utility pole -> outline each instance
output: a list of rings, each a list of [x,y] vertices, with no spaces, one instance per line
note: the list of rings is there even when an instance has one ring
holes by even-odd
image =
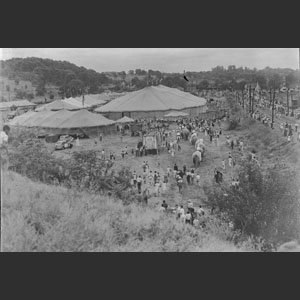
[[[245,107],[244,104],[244,90],[242,88],[242,97],[243,109],[243,111]]]
[[[249,88],[249,113],[251,113],[251,85]]]
[[[272,105],[272,122],[271,126],[273,130],[274,128],[274,113],[275,99],[275,86],[274,88],[273,94]],[[270,96],[271,94],[271,89],[270,91]]]
[[[287,87],[287,112],[289,116],[289,90]]]
[[[251,111],[252,115],[254,111],[254,99],[255,101],[254,96],[254,89],[252,89],[252,106]]]

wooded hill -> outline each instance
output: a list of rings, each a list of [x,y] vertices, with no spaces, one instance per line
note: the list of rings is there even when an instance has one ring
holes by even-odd
[[[187,82],[183,77],[183,73],[163,73],[159,71],[138,69],[118,72],[104,72],[100,73],[93,70],[78,66],[66,61],[58,61],[33,57],[27,58],[14,58],[4,61],[0,61],[0,76],[15,81],[17,85],[19,81],[29,81],[35,88],[35,96],[42,96],[51,94],[48,87],[56,87],[59,97],[67,97],[80,95],[83,91],[86,93],[100,93],[107,89],[114,91],[130,91],[142,88],[150,84],[155,85],[162,84],[171,87],[180,88],[184,90],[193,91],[201,90],[211,88],[222,89],[242,89],[246,83],[250,83],[255,84],[257,81],[263,90],[272,87],[279,88],[286,85],[293,87],[299,84],[300,79],[298,71],[286,68],[284,69],[273,69],[268,67],[262,70],[252,69],[245,67],[237,67],[233,65],[226,68],[218,66],[209,71],[197,72],[186,72]],[[19,92],[19,99],[22,95]]]

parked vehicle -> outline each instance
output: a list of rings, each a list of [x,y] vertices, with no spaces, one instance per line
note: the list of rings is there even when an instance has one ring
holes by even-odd
[[[55,150],[61,150],[71,148],[73,147],[73,143],[72,143],[74,139],[70,136],[68,135],[62,135],[55,145]]]

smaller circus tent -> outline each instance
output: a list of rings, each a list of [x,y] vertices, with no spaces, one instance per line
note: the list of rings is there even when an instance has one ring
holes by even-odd
[[[37,127],[41,125],[39,124],[43,122],[43,120],[52,115],[56,113],[54,111],[46,110],[42,110],[44,111],[37,112],[32,116],[26,119],[21,125],[27,127]]]
[[[84,109],[76,111],[63,110],[55,111],[45,110],[38,112],[29,112],[20,116],[13,120],[7,125],[16,125],[30,128],[38,133],[41,132],[57,134],[83,135],[90,137],[99,136],[100,133],[104,135],[115,133],[116,131],[115,121],[110,120],[99,114],[92,113]]]
[[[27,100],[16,100],[18,101],[14,101],[0,102],[0,111],[5,110],[9,110],[13,108],[25,108],[27,109],[34,108],[37,104],[31,102]]]
[[[29,111],[19,116],[17,116],[13,119],[7,123],[10,126],[22,126],[24,122],[32,117],[36,114],[37,114],[37,113],[33,111]]]
[[[59,110],[48,116],[47,116],[40,121],[38,125],[39,126],[43,128],[55,128],[61,123],[66,120],[74,114],[74,112],[66,110]]]
[[[107,100],[105,100],[97,99],[97,98],[90,95],[84,95],[84,102],[82,96],[73,98],[67,98],[61,101],[74,106],[78,108],[79,109],[85,109],[89,108],[98,107],[102,105],[106,104]]]
[[[52,133],[60,134],[79,135],[83,134],[88,137],[97,137],[100,133],[105,135],[115,133],[116,131],[115,121],[110,120],[101,115],[92,113],[84,109],[75,112],[71,112],[71,114],[67,115],[65,119],[55,124],[50,128]],[[48,123],[48,129],[50,126]]]
[[[124,116],[124,117],[116,121],[116,123],[126,123],[124,124],[128,123],[132,123],[136,121],[135,120],[126,116]]]
[[[67,110],[77,110],[79,109],[77,106],[67,103],[62,100],[56,100],[52,102],[39,107],[35,109],[35,111],[52,110],[50,111]]]

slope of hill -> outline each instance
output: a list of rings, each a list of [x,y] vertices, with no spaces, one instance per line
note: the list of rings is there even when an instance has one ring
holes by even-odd
[[[2,199],[2,251],[136,251],[253,251],[251,245],[236,246],[229,241],[233,234],[228,227],[216,220],[212,219],[208,221],[206,229],[196,229],[189,225],[181,223],[174,218],[151,208],[133,204],[126,206],[119,202],[112,199],[84,193],[80,193],[63,188],[33,182],[13,172],[5,172],[4,177]]]
[[[5,61],[1,61],[0,70],[1,71],[0,75],[11,80],[19,81],[22,80],[31,82],[36,88],[36,92],[37,96],[42,95],[47,92],[46,86],[48,85],[57,87],[61,93],[67,93],[73,96],[81,92],[81,89],[88,87],[88,92],[98,92],[99,85],[111,82],[109,78],[102,74],[92,70],[77,66],[76,65],[66,61],[57,61],[49,59],[44,59],[33,57],[28,58],[13,58]]]

